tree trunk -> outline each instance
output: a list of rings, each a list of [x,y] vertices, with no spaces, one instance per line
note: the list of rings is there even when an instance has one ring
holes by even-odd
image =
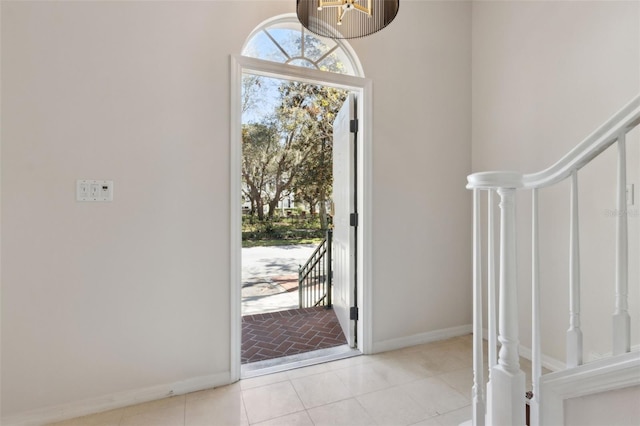
[[[328,229],[327,215],[326,206],[326,197],[325,190],[323,187],[320,191],[319,198],[319,204],[321,229],[324,230]]]
[[[261,199],[257,199],[259,200],[256,200],[256,206],[257,210],[258,218],[260,221],[264,221],[264,208],[263,203]]]
[[[273,199],[268,202],[268,218],[273,218],[274,214],[277,209],[277,206],[280,199],[280,194],[281,193],[277,192]]]

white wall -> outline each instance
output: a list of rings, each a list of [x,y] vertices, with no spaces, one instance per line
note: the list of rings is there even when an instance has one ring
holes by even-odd
[[[374,80],[374,107],[373,250],[374,306],[373,333],[374,349],[382,350],[420,339],[424,333],[469,324],[471,320],[470,266],[471,223],[469,214],[471,203],[470,193],[465,189],[466,177],[470,169],[470,2],[411,2],[403,1],[397,19],[385,31],[351,42],[362,61],[366,76]]]
[[[246,36],[261,20],[294,10],[295,1],[147,2],[2,2],[2,223],[2,353],[2,418],[55,405],[63,406],[86,399],[139,397],[144,389],[169,389],[226,382],[229,376],[229,54],[239,53]],[[403,2],[397,21],[382,33],[352,43],[374,83],[374,118],[373,347],[397,346],[436,330],[467,325],[470,321],[470,244],[469,195],[463,188],[470,166],[470,5],[464,2]],[[104,204],[76,203],[73,196],[76,178],[115,180],[114,202]]]
[[[473,2],[473,98],[472,121],[473,171],[500,170],[516,170],[526,173],[539,171],[551,165],[640,92],[640,2],[564,2],[480,2]],[[604,154],[580,173],[582,272],[582,304],[585,358],[611,351],[611,314],[614,308],[614,292],[615,220],[605,212],[615,209],[615,150]],[[543,353],[564,362],[565,332],[568,327],[568,229],[569,209],[568,184],[564,183],[557,188],[545,189],[540,193],[542,323],[543,329]],[[518,196],[519,277],[521,317],[521,344],[530,348],[530,193]],[[639,343],[638,238],[640,231],[638,214],[628,218],[631,237],[630,274],[633,343]],[[640,157],[637,129],[629,138],[629,183],[639,184],[638,168]]]

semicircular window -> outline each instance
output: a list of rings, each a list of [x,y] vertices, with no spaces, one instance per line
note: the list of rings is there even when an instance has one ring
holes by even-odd
[[[334,40],[317,36],[304,28],[295,17],[281,17],[262,24],[249,36],[241,54],[245,56],[302,67],[349,75],[360,76],[348,48],[342,40]]]

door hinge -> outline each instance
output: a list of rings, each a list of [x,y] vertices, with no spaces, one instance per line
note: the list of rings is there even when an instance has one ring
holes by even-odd
[[[358,307],[351,307],[350,310],[350,320],[358,320],[358,316],[359,312]]]
[[[350,122],[350,132],[353,133],[357,133],[358,129],[358,119],[351,119]]]
[[[350,226],[355,227],[359,226],[358,225],[358,214],[356,213],[351,213],[350,216]]]

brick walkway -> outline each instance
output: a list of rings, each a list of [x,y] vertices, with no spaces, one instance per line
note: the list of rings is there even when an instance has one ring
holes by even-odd
[[[307,352],[342,345],[347,343],[333,309],[317,308],[296,309],[277,312],[242,316],[242,339],[241,360],[243,364]]]

